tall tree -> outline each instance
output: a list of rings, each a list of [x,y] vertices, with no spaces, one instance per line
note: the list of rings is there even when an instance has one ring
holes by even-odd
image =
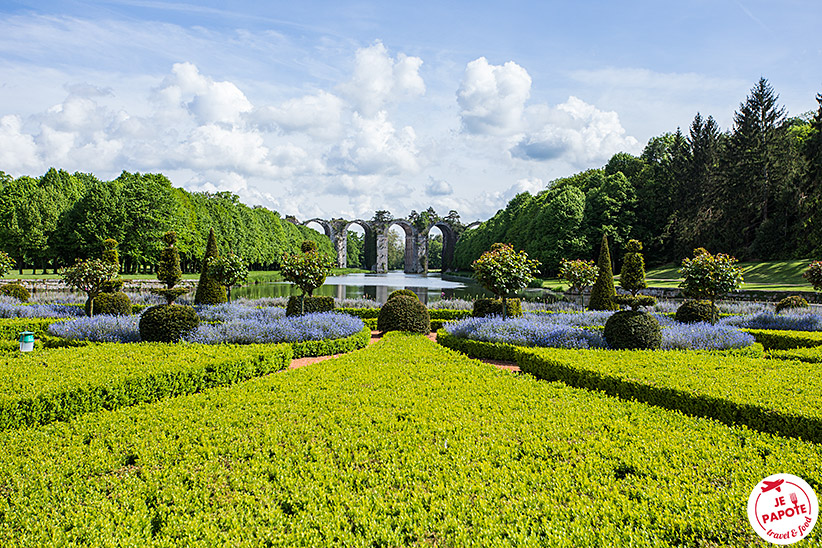
[[[803,232],[805,236],[802,251],[815,257],[822,254],[822,217],[818,214],[822,206],[822,93],[816,95],[818,108],[810,124],[809,134],[804,143],[803,150],[808,167],[807,174],[802,189],[802,206],[804,223]]]

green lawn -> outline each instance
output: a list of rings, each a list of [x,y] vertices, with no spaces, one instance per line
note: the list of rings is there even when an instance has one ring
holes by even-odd
[[[744,283],[741,289],[756,290],[813,291],[813,287],[801,276],[812,259],[801,259],[797,260],[739,263],[738,265],[743,271]],[[667,265],[651,269],[646,272],[646,279],[650,287],[677,287],[681,281],[679,273],[679,265]]]

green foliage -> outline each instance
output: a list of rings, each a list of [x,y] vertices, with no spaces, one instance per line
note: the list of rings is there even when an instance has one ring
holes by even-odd
[[[590,297],[588,306],[589,310],[615,310],[619,307],[612,301],[612,297],[616,296],[610,253],[608,245],[607,235],[603,234],[600,248],[600,252],[597,264],[598,273],[590,294]]]
[[[208,267],[209,275],[226,288],[228,301],[231,302],[231,288],[246,281],[248,277],[248,269],[242,258],[232,253],[225,256],[209,259]]]
[[[696,300],[690,299],[684,301],[677,309],[675,316],[676,321],[682,323],[711,322],[719,316],[719,312],[714,304],[707,300]]]
[[[9,256],[6,252],[0,250],[0,277],[5,276],[8,272],[14,268],[15,262],[13,258]]]
[[[418,298],[417,294],[408,288],[404,289],[396,290],[389,294],[387,300],[391,300],[391,299],[400,295],[411,296],[409,297]]]
[[[642,243],[637,240],[630,240],[626,245],[626,250],[620,275],[620,286],[631,293],[635,297],[640,289],[646,288],[644,259],[641,253],[642,249]]]
[[[786,297],[778,302],[775,307],[775,313],[779,313],[784,310],[789,309],[787,310],[798,308],[808,308],[809,306],[807,300],[800,296],[790,296]]]
[[[21,302],[27,302],[31,297],[30,293],[26,287],[18,283],[7,283],[0,286],[0,296],[5,296],[14,298]]]
[[[300,249],[302,253],[307,253],[319,251],[316,242],[309,240],[304,240],[301,244]]]
[[[211,227],[206,246],[205,254],[202,261],[202,268],[194,300],[195,304],[205,304],[210,305],[223,303],[227,301],[227,295],[224,287],[208,273],[208,265],[211,260],[220,257],[219,251],[214,230]]]
[[[44,337],[48,334],[48,325],[63,320],[54,318],[0,318],[0,340],[12,340],[17,341],[21,332],[26,331],[30,331],[35,334],[35,338],[40,339]]]
[[[583,298],[583,292],[586,287],[590,286],[596,281],[600,271],[593,261],[585,261],[580,259],[572,260],[562,259],[559,272],[559,278],[566,281],[570,284],[572,290],[579,293],[580,297],[580,304],[582,304]]]
[[[330,311],[335,309],[335,305],[334,298],[329,296],[312,296],[302,295],[300,296],[293,296],[289,298],[286,309],[286,316],[297,316],[305,314]]]
[[[516,252],[510,244],[494,243],[489,250],[472,263],[475,277],[480,284],[505,302],[507,298],[527,286],[528,282],[538,273],[539,261],[529,258],[525,251]],[[503,306],[503,318],[506,317],[507,307]]]
[[[102,260],[109,263],[120,265],[118,250],[119,243],[115,239],[109,238],[103,241],[103,245]]]
[[[822,261],[816,261],[809,264],[807,270],[803,273],[803,277],[813,286],[816,291],[822,291]]]
[[[431,320],[446,321],[463,319],[472,316],[471,311],[467,310],[439,309],[429,309],[429,316]],[[348,314],[363,319],[374,319],[378,318],[381,309],[375,308],[334,308],[336,312]]]
[[[445,546],[694,546],[708,539],[721,546],[742,547],[761,543],[747,522],[745,503],[753,485],[775,470],[789,470],[814,482],[822,463],[817,444],[767,435],[555,383],[503,373],[435,345],[421,337],[389,334],[378,344],[328,363],[250,380],[238,386],[83,417],[77,421],[1,434],[0,475],[13,488],[4,494],[4,519],[0,524],[0,542],[10,545],[78,545],[92,537],[112,544],[175,545],[183,539],[191,545],[354,546],[410,546],[436,543]],[[818,543],[821,533],[814,529],[808,543]]]
[[[85,292],[88,297],[89,310],[88,314],[91,316],[94,312],[94,300],[97,295],[102,292],[105,283],[110,281],[117,276],[119,269],[119,265],[102,261],[98,259],[89,259],[84,261],[78,260],[74,265],[63,270],[61,276],[64,282],[69,286]]]
[[[743,279],[742,270],[735,266],[737,260],[733,257],[720,253],[713,255],[702,248],[694,249],[695,257],[692,259],[684,258],[680,271],[683,281],[679,286],[687,297],[707,299],[713,304],[729,292],[736,290],[741,286]],[[712,324],[717,320],[714,316]]]
[[[315,250],[304,252],[299,255],[287,255],[283,258],[281,266],[281,274],[288,281],[298,286],[304,295],[312,296],[314,290],[323,285],[327,276],[334,266],[333,260],[325,254]]]
[[[629,306],[632,310],[636,310],[642,307],[649,307],[654,305],[658,301],[655,297],[644,295],[639,295],[635,296],[629,295],[617,295],[611,298],[616,305]]]
[[[753,335],[757,343],[761,343],[766,350],[785,350],[799,348],[808,348],[822,346],[822,332],[781,331],[777,330],[743,329],[745,331]]]
[[[300,342],[290,343],[293,354],[293,359],[316,356],[322,356],[346,353],[367,347],[371,338],[371,328],[365,327],[358,333],[341,339],[321,340],[309,340]]]
[[[199,318],[192,307],[170,304],[152,306],[144,311],[140,317],[139,326],[140,335],[143,342],[176,342],[185,334],[197,328],[200,322]]]
[[[395,331],[402,331],[414,333],[427,334],[431,332],[429,311],[417,298],[406,295],[399,295],[389,300],[381,307],[376,329],[382,332]]]
[[[250,378],[286,368],[292,357],[291,345],[222,345],[214,347],[206,345],[171,345],[159,343],[119,344],[105,343],[76,348],[61,348],[5,358],[0,357],[0,430],[67,420],[82,414],[105,409],[109,410],[201,391],[212,387],[231,384]],[[20,379],[13,371],[26,374]]]
[[[503,301],[499,299],[492,299],[483,298],[474,300],[473,309],[471,315],[475,317],[482,317],[504,315],[506,317],[517,317],[522,316],[521,300],[517,298],[507,299],[505,303],[505,313],[503,314]]]
[[[94,311],[95,314],[117,315],[132,315],[132,307],[130,299],[124,292],[101,292],[93,299]],[[90,308],[92,304],[87,301],[84,307],[86,314],[90,316],[91,312]]]
[[[157,270],[157,279],[166,284],[167,289],[172,289],[182,278],[182,273],[179,253],[175,246],[177,239],[177,234],[173,231],[168,231],[163,236],[163,240],[167,246],[161,251],[159,264]]]
[[[634,310],[617,311],[607,319],[603,333],[610,348],[619,350],[626,349],[658,349],[661,343],[661,328],[658,320],[648,313]]]

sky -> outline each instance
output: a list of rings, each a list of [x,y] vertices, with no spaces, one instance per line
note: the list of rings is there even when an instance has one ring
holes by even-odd
[[[724,131],[732,128],[733,114],[761,76],[767,78],[792,117],[818,108],[814,96],[822,91],[822,3],[817,0],[544,1],[300,1],[164,2],[149,0],[77,1],[0,1],[0,170],[14,176],[40,176],[50,167],[93,173],[101,179],[115,178],[121,171],[162,172],[177,186],[193,191],[231,191],[248,203],[303,218],[371,218],[376,210],[389,210],[396,218],[432,207],[442,215],[457,209],[464,222],[489,218],[519,192],[539,192],[556,179],[603,165],[617,152],[641,153],[649,138],[688,127],[697,112],[715,117]]]

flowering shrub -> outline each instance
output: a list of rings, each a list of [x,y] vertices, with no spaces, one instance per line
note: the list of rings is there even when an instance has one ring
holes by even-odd
[[[91,317],[85,316],[68,321],[51,324],[48,329],[50,334],[56,336],[72,340],[85,340],[95,342],[117,342],[121,343],[140,342],[140,337],[138,325],[139,318],[135,316],[123,316],[98,315]]]
[[[660,349],[665,350],[681,349],[686,350],[720,350],[742,348],[752,345],[755,341],[753,335],[746,333],[725,325],[712,325],[706,322],[700,322],[688,324],[681,324],[675,322],[661,330],[662,338]]]
[[[0,318],[56,318],[73,317],[86,315],[82,307],[59,304],[22,304],[15,299],[7,297],[0,297]]]
[[[582,328],[601,326],[613,312],[609,311],[595,311],[597,312],[577,313],[534,314],[503,321],[500,317],[472,318],[444,325],[445,330],[453,336],[480,341],[526,346],[576,348],[608,348],[601,331]],[[728,326],[702,323],[692,324],[680,324],[669,317],[654,314],[663,328],[660,349],[722,350],[747,347],[755,342],[753,336]]]
[[[470,318],[446,325],[445,329],[450,334],[458,337],[487,342],[505,343],[520,346],[563,347],[568,348],[605,348],[605,340],[600,332],[571,327],[550,322],[552,315],[532,315],[505,320],[499,317]]]
[[[201,320],[205,322],[226,322],[234,320],[254,320],[263,322],[270,321],[281,318],[285,316],[285,309],[272,306],[260,308],[247,305],[249,304],[238,302],[233,302],[214,305],[200,305],[196,307],[197,312]]]
[[[781,330],[790,331],[822,331],[822,316],[813,312],[799,310],[775,314],[770,310],[751,315],[722,318],[720,324],[751,329]]]
[[[219,344],[223,343],[238,344],[296,342],[312,340],[336,339],[350,336],[362,330],[364,326],[362,320],[348,315],[327,312],[297,316],[281,317],[264,321],[257,318],[234,319],[224,323],[214,325],[202,324],[185,338],[188,342],[206,344]]]

